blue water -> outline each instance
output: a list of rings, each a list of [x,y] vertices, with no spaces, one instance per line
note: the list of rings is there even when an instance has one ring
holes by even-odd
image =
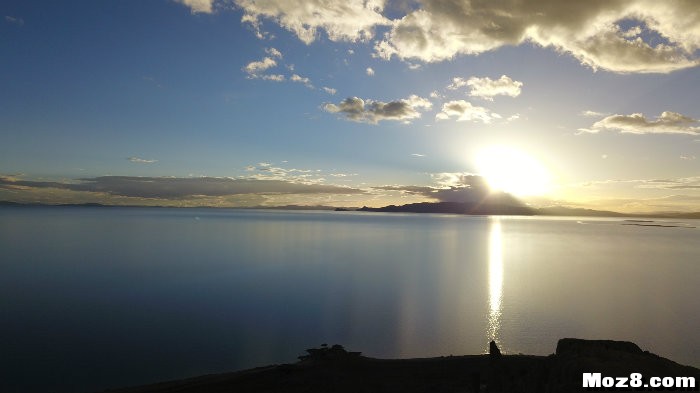
[[[71,392],[90,391],[293,361],[309,347],[337,343],[374,357],[414,357],[483,353],[490,339],[496,339],[504,353],[552,354],[558,338],[572,337],[632,340],[645,349],[687,365],[700,366],[700,287],[700,231],[695,220],[680,221],[681,227],[636,226],[620,219],[502,218],[442,215],[147,208],[3,207],[0,211],[0,392]]]

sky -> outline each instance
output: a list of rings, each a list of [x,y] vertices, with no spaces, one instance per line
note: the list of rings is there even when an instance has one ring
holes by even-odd
[[[238,207],[292,205],[379,206],[427,201],[477,201],[491,193],[506,192],[533,206],[566,206],[632,212],[700,211],[700,8],[694,0],[637,0],[568,2],[549,0],[514,1],[450,0],[195,0],[5,1],[0,6],[0,200],[19,202]]]

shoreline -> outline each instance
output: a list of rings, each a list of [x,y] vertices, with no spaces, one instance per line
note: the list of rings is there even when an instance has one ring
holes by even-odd
[[[700,369],[683,365],[641,349],[634,343],[624,341],[575,339],[566,338],[558,341],[555,353],[551,355],[502,355],[493,342],[489,354],[406,359],[379,359],[362,356],[360,352],[350,352],[338,345],[310,349],[293,364],[270,365],[251,369],[126,388],[105,390],[104,393],[134,393],[265,392],[437,392],[565,392],[588,391],[582,385],[582,372],[598,372],[604,377],[622,377],[639,372],[647,383],[650,377],[692,377],[696,383],[695,387],[679,391],[699,391]]]

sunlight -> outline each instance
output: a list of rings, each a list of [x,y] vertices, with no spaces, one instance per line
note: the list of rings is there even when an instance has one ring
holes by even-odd
[[[489,303],[488,326],[487,335],[490,340],[496,340],[501,321],[501,307],[503,287],[503,265],[502,248],[501,223],[498,217],[491,217],[489,236]]]
[[[478,171],[485,179],[493,191],[503,191],[511,194],[524,196],[541,195],[548,193],[551,187],[549,173],[543,165],[531,156],[519,150],[510,147],[500,146],[495,146],[481,150],[477,155],[476,162]]]

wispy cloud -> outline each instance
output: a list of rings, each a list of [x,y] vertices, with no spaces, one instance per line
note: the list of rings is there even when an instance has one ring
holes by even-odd
[[[369,76],[374,76],[375,74],[375,72],[373,68],[369,67],[367,67],[366,70],[366,74]]]
[[[323,89],[325,92],[331,95],[335,95],[337,92],[338,91],[334,88],[332,88],[324,86]]]
[[[370,100],[366,100],[356,97],[350,97],[337,104],[328,103],[323,106],[324,110],[331,113],[338,113],[342,114],[349,120],[360,122],[365,122],[374,124],[386,120],[408,122],[421,116],[421,110],[431,109],[432,104],[429,100],[412,94],[409,98],[387,102]]]
[[[20,27],[24,25],[24,21],[22,18],[6,15],[4,18],[7,23],[13,24]]]
[[[608,115],[607,113],[603,113],[595,111],[589,110],[585,110],[580,113],[581,116],[590,117],[602,117]]]
[[[129,157],[128,160],[129,161],[133,163],[138,163],[149,164],[157,162],[157,160],[151,159],[145,159],[137,157]]]
[[[648,119],[641,113],[636,113],[629,115],[621,115],[617,114],[606,117],[595,123],[589,128],[584,128],[578,130],[587,133],[596,133],[608,130],[636,134],[683,134],[696,135],[700,134],[700,127],[697,120],[679,113],[668,111],[664,111],[661,115],[654,120]]]

